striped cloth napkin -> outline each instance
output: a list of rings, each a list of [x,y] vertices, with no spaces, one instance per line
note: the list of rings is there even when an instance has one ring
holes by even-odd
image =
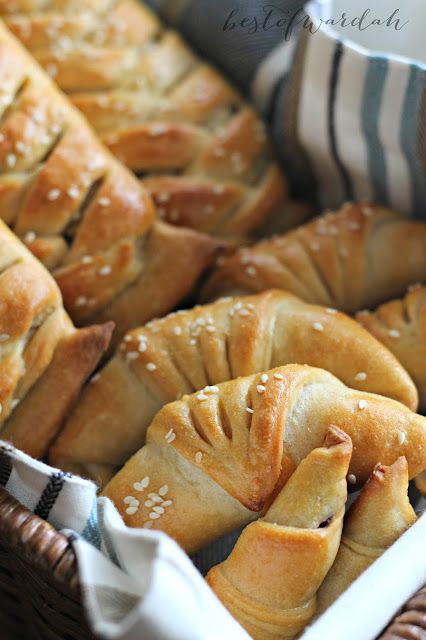
[[[77,556],[82,594],[87,615],[95,634],[108,639],[133,640],[216,640],[221,637],[236,640],[250,640],[248,636],[217,599],[191,561],[174,541],[162,533],[127,528],[110,500],[96,497],[96,484],[55,469],[35,460],[0,440],[0,485],[26,507],[69,537]]]
[[[405,0],[397,10],[388,0],[370,0],[366,7],[355,0],[315,0],[305,5],[299,0],[246,0],[242,3],[222,0],[151,0],[150,4],[211,60],[221,66],[241,88],[250,94],[257,105],[269,119],[276,146],[296,196],[309,197],[322,208],[334,208],[347,200],[372,200],[419,218],[426,218],[426,53],[422,24],[426,24],[426,3],[422,0]],[[348,22],[355,19],[354,25],[340,26],[343,11]],[[325,23],[329,18],[338,23],[333,26]],[[383,24],[370,24],[378,20]]]

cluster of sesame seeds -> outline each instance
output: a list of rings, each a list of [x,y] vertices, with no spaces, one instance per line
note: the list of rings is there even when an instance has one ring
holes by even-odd
[[[202,402],[208,399],[208,394],[212,394],[220,392],[219,391],[219,387],[215,385],[206,385],[203,390],[199,392],[196,396],[197,400]]]
[[[176,438],[176,433],[175,433],[173,428],[172,428],[166,433],[165,438],[165,439],[168,444],[171,444]]]
[[[254,303],[249,303],[238,301],[231,308],[228,313],[231,317],[237,315],[243,317],[248,317],[255,308]]]
[[[173,500],[165,498],[169,491],[168,485],[164,485],[159,488],[158,492],[151,492],[147,494],[147,498],[144,502],[144,507],[151,509],[149,516],[150,520],[144,524],[144,528],[149,528],[153,525],[152,521],[159,519],[165,512],[167,508],[173,504]],[[123,499],[123,504],[128,505],[125,512],[129,515],[134,515],[138,512],[140,505],[140,500],[130,494]],[[137,492],[142,493],[150,486],[150,478],[146,475],[142,480],[134,483],[132,488]]]

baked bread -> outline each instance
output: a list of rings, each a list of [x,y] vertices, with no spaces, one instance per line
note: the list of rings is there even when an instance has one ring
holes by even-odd
[[[419,286],[412,286],[404,298],[392,301],[382,305],[375,312],[363,311],[359,312],[356,317],[359,323],[392,351],[410,374],[417,387],[419,393],[420,407],[421,412],[426,413],[426,287]]]
[[[148,8],[135,0],[63,0],[46,3],[35,0],[12,2],[0,0],[0,14],[9,28],[20,39],[83,113],[115,155],[137,173],[143,175],[143,181],[158,206],[160,215],[169,222],[221,235],[242,235],[253,231],[272,218],[277,218],[278,228],[287,229],[300,221],[304,211],[296,209],[284,210],[288,190],[287,181],[273,158],[265,127],[255,112],[216,70],[199,59],[176,32],[168,30]]]
[[[94,369],[108,345],[113,328],[111,323],[80,330],[76,330],[63,308],[59,290],[54,280],[44,268],[0,220],[0,437],[11,442],[21,449],[36,457],[42,457],[69,413],[83,385]]]
[[[217,296],[259,292],[269,288],[278,288],[287,290],[310,302],[336,307],[343,311],[352,312],[379,304],[403,293],[409,284],[424,279],[426,272],[426,223],[407,219],[396,213],[378,206],[355,204],[346,204],[336,213],[328,214],[285,235],[261,242],[252,247],[239,250],[236,254],[222,261],[207,284],[202,299],[207,301]],[[407,256],[404,260],[396,259],[397,256]]]
[[[412,382],[397,360],[354,321],[343,314],[305,303],[287,292],[269,291],[254,296],[220,300],[213,304],[174,314],[128,333],[113,357],[86,388],[73,414],[50,452],[52,465],[87,476],[94,470],[92,463],[97,462],[95,479],[102,484],[104,476],[99,465],[106,464],[105,475],[112,464],[121,465],[145,443],[146,430],[159,409],[176,398],[239,376],[248,375],[290,363],[308,364],[326,369],[351,387],[391,397],[402,402],[415,411],[417,407],[417,394]]]
[[[389,467],[378,464],[370,478],[346,516],[341,544],[335,561],[318,593],[318,616],[330,606],[350,585],[365,570],[415,522],[417,518],[408,498],[408,472],[406,459],[402,457]]]
[[[312,450],[300,464],[262,519],[247,526],[242,533],[229,557],[222,563],[210,570],[206,579],[218,597],[254,640],[276,640],[295,638],[314,616],[316,605],[316,593],[334,560],[340,543],[347,491],[346,476],[352,449],[350,439],[337,429],[329,429],[323,447]]]
[[[330,423],[346,432],[352,440],[354,449],[350,467],[351,481],[356,485],[363,485],[379,460],[389,465],[401,454],[407,458],[410,478],[426,469],[426,419],[391,399],[350,389],[328,372],[307,366],[289,365],[271,371],[233,380],[167,405],[156,415],[147,433],[147,444],[135,454],[105,488],[103,494],[112,499],[123,516],[127,525],[136,527],[145,526],[163,530],[175,538],[189,553],[253,520],[267,508],[276,493],[304,457],[322,443]]]
[[[62,290],[66,307],[74,321],[79,325],[92,323],[106,318],[114,320],[117,326],[117,336],[159,314],[167,313],[190,291],[205,267],[211,261],[216,245],[211,238],[187,229],[180,229],[159,223],[153,226],[155,210],[151,199],[135,177],[104,148],[84,119],[55,86],[8,30],[0,23],[0,216],[26,243],[31,250],[54,274]]]

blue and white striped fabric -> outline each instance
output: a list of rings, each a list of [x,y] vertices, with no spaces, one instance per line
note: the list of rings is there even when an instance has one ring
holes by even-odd
[[[77,556],[80,582],[86,611],[94,633],[104,638],[118,640],[215,640],[219,637],[241,640],[250,640],[246,633],[219,602],[191,561],[174,541],[162,533],[126,527],[111,501],[105,498],[97,498],[97,488],[93,483],[52,468],[28,456],[4,442],[0,441],[0,485],[25,506],[69,537]]]
[[[385,28],[373,25],[363,39],[375,48],[368,49],[354,42],[355,29],[338,30],[321,22],[340,15],[336,8],[352,9],[352,15],[358,16],[362,13],[356,0],[315,0],[301,9],[303,3],[295,0],[255,1],[233,3],[223,0],[151,0],[151,5],[180,30],[209,58],[221,66],[252,98],[269,119],[277,148],[296,195],[311,198],[323,208],[334,208],[347,200],[359,199],[376,201],[418,218],[426,218],[426,66],[423,61],[377,52]],[[426,20],[426,6],[418,0],[407,0],[400,10],[401,31],[393,31],[397,50],[404,33],[410,38],[409,27]],[[308,21],[305,28],[295,26],[305,15]],[[389,9],[376,16],[392,15]],[[406,20],[410,23],[403,33],[402,26]],[[372,6],[387,5],[377,0]]]

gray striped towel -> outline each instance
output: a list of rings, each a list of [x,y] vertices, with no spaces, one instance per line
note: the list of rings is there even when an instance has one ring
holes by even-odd
[[[97,498],[95,484],[55,469],[35,460],[4,442],[0,441],[0,485],[25,506],[69,537],[78,558],[79,575],[86,612],[94,632],[103,638],[126,640],[215,640],[220,637],[236,640],[249,640],[248,636],[217,599],[191,561],[177,544],[163,533],[127,528],[112,503],[107,498]]]
[[[269,119],[277,149],[296,195],[314,200],[322,209],[335,208],[345,201],[354,199],[376,201],[418,218],[426,218],[426,66],[424,43],[422,39],[417,60],[386,52],[386,47],[399,51],[415,52],[414,40],[419,38],[419,23],[426,21],[426,5],[418,0],[407,0],[398,10],[381,0],[372,0],[370,12],[358,26],[355,18],[361,18],[365,9],[355,0],[314,0],[302,9],[303,3],[296,0],[249,0],[241,3],[222,0],[151,0],[151,5],[186,35],[207,57],[220,65],[252,98]],[[324,22],[330,19],[339,22],[342,8],[355,23],[340,29]],[[362,37],[371,49],[355,43]],[[382,24],[369,24],[378,19]]]

